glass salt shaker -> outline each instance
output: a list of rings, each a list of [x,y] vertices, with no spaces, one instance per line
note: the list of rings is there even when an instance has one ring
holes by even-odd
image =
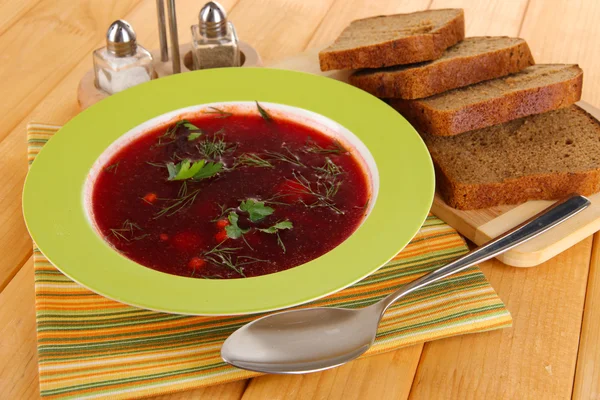
[[[110,25],[106,36],[107,46],[93,51],[95,82],[97,87],[111,94],[119,92],[131,87],[151,80],[154,74],[152,54],[136,42],[136,35],[130,24],[123,20],[117,20]]]
[[[234,27],[232,23],[227,21],[226,14],[222,6],[215,2],[211,1],[202,8],[199,14],[199,24],[191,27],[192,34],[193,60],[195,70],[201,69],[240,66],[240,52],[237,35]]]

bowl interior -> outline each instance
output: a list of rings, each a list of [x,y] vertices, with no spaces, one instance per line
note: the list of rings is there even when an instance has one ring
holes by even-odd
[[[94,186],[100,173],[116,153],[140,137],[159,126],[167,126],[182,119],[191,118],[213,108],[242,115],[256,113],[256,102],[240,102],[230,101],[196,105],[169,112],[148,120],[128,131],[118,138],[103,151],[91,168],[83,188],[83,203],[89,223],[93,226],[98,235],[102,236],[95,220],[92,204],[92,197]],[[290,120],[315,129],[337,141],[350,151],[361,166],[368,179],[370,200],[367,209],[359,227],[368,217],[376,203],[379,190],[379,175],[376,162],[366,145],[353,133],[342,125],[329,118],[314,112],[297,107],[281,104],[266,102],[262,102],[261,106],[267,109],[271,115],[279,119]]]

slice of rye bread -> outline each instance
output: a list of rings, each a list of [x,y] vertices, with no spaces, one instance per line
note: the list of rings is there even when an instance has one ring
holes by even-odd
[[[341,34],[333,44],[319,53],[320,69],[324,71],[339,69],[376,68],[394,65],[407,64],[431,60],[441,57],[445,49],[455,44],[464,38],[464,13],[462,9],[442,9],[422,11],[406,14],[373,17],[353,21]]]
[[[435,165],[437,188],[447,204],[458,209],[473,209],[484,208],[505,204],[516,204],[535,199],[555,200],[572,193],[587,195],[600,191],[600,123],[594,118],[575,104],[568,107],[511,121],[503,124],[449,137],[422,134]]]
[[[389,103],[411,122],[419,131],[442,136],[453,135],[494,125],[530,115],[545,112],[570,105],[579,100],[581,96],[583,72],[577,65],[553,64],[539,64],[524,69],[518,73],[454,90],[423,99],[413,100],[391,99]]]
[[[441,58],[436,60],[414,65],[396,66],[379,69],[366,69],[358,71],[350,76],[349,83],[381,98],[417,99],[427,97],[453,89],[508,75],[535,64],[533,57],[526,42],[522,38],[499,37],[470,37],[446,50]]]

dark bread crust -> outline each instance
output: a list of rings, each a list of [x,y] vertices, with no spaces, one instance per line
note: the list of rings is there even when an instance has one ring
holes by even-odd
[[[541,174],[528,175],[515,178],[507,178],[499,182],[475,183],[464,183],[452,178],[447,172],[448,166],[442,163],[436,152],[432,152],[432,158],[434,163],[436,175],[436,188],[446,203],[451,207],[462,210],[480,209],[507,204],[519,204],[531,200],[556,200],[573,193],[584,195],[589,195],[600,192],[600,167],[586,171],[568,172],[552,172]],[[600,123],[592,116],[580,107],[572,106],[575,111],[584,115],[594,123],[600,140]]]
[[[474,184],[466,184],[452,181],[444,172],[442,167],[434,161],[436,176],[437,187],[445,202],[451,207],[462,210],[478,209],[507,204],[519,204],[531,200],[556,200],[574,193],[589,195],[600,192],[600,169],[585,172],[565,173],[555,173],[510,179],[500,183]]]
[[[409,100],[393,99],[389,103],[404,116],[417,130],[440,136],[450,136],[473,130],[484,128],[527,116],[541,113],[568,106],[580,100],[582,90],[583,74],[582,70],[578,75],[570,79],[541,87],[521,90],[507,93],[501,97],[493,98],[452,110],[440,110],[430,107],[420,100]]]
[[[372,70],[359,71],[351,75],[349,79],[350,83],[380,98],[390,98],[417,99],[427,97],[453,89],[508,75],[535,64],[533,57],[526,42],[523,41],[512,46],[481,54],[477,54],[467,57],[451,58],[442,62],[398,71]]]
[[[319,53],[319,59],[321,71],[345,69],[374,68],[413,63],[432,60],[441,57],[445,49],[464,39],[465,35],[464,13],[461,9],[459,14],[434,33],[424,33],[385,42],[350,49],[338,50],[331,50],[325,49]],[[388,16],[377,16],[370,19],[385,18]]]

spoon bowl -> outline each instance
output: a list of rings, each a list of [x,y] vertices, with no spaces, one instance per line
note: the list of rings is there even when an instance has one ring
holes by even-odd
[[[224,343],[221,350],[221,356],[226,362],[239,368],[262,372],[288,374],[314,372],[343,364],[362,355],[374,343],[381,313],[376,310],[375,305],[359,309],[329,308],[322,307],[296,310],[274,314],[256,320],[235,331]]]

